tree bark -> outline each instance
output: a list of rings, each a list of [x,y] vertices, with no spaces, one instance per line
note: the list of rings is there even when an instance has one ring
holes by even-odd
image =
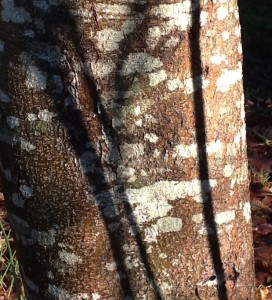
[[[1,167],[4,179],[4,189],[10,221],[14,235],[26,292],[28,299],[178,299],[254,299],[254,283],[250,206],[249,200],[242,81],[240,28],[236,1],[148,1],[144,0],[86,1],[37,0],[32,2],[2,0],[1,5],[0,41],[1,69],[0,81],[1,133]]]

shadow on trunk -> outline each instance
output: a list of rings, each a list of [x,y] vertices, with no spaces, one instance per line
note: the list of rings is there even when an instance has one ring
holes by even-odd
[[[40,16],[46,29],[45,33],[35,33],[35,39],[30,35],[24,43],[24,50],[30,53],[36,65],[44,72],[60,75],[63,91],[58,95],[55,91],[59,88],[51,77],[51,87],[45,90],[49,98],[53,99],[59,120],[65,129],[76,157],[83,168],[88,182],[89,193],[95,201],[105,225],[110,243],[113,256],[116,263],[123,298],[135,299],[135,278],[131,278],[131,272],[125,262],[126,254],[123,248],[131,232],[137,248],[138,256],[143,266],[147,283],[152,287],[155,300],[163,299],[160,289],[157,285],[141,234],[140,229],[126,193],[126,184],[118,174],[118,167],[122,165],[122,160],[119,145],[119,134],[112,125],[112,120],[108,113],[108,108],[102,100],[98,86],[88,64],[90,60],[96,63],[100,55],[90,38],[85,44],[86,35],[82,37],[80,19],[71,3],[71,6],[62,5],[47,12],[42,12]],[[146,35],[150,20],[147,13],[144,20],[130,33],[123,40],[119,46],[120,50],[116,68],[116,74],[113,84],[113,90],[117,92],[116,99],[119,105],[127,105],[122,96],[122,91],[129,91],[134,81],[134,74],[127,78],[121,74],[123,63],[132,52],[136,53],[146,48]],[[218,292],[220,299],[227,299],[225,283],[225,275],[221,258],[217,230],[214,218],[214,212],[212,196],[210,192],[207,199],[202,206],[207,230],[215,234],[207,234],[215,273],[210,276],[215,277],[218,283]],[[199,177],[202,183],[201,188],[202,198],[205,199],[207,192],[211,190],[209,183],[208,160],[206,150],[204,103],[202,91],[198,90],[194,95],[196,135],[198,147]],[[190,33],[191,63],[192,78],[198,77],[202,74],[201,55],[199,43],[199,10],[196,10],[193,16],[193,27]],[[50,66],[45,66],[43,48],[47,44],[53,48],[58,47],[59,51],[54,67]],[[109,152],[107,162],[102,159],[104,145],[99,141],[97,146],[94,135],[103,133]],[[84,114],[84,108],[90,108],[98,124],[98,128],[90,128]],[[77,99],[78,91],[74,77],[77,73],[82,75],[79,79],[84,87],[84,99]],[[136,1],[131,5],[131,9],[143,14],[148,10],[149,4],[142,5],[140,0]],[[89,12],[92,20],[91,25],[99,27],[99,22],[96,18],[96,13],[94,8]],[[194,89],[197,90],[199,83],[194,82]],[[114,179],[110,179],[108,174],[114,174]],[[136,47],[134,43],[134,37],[137,37]],[[57,209],[62,210],[62,202]],[[89,157],[83,155],[88,151]],[[78,109],[83,105],[83,110]]]
[[[203,203],[203,211],[205,223],[211,256],[215,274],[211,274],[211,280],[216,280],[219,299],[227,299],[226,282],[225,274],[220,252],[220,247],[218,233],[215,218],[213,202],[213,198],[211,192],[211,187],[209,183],[209,179],[208,157],[206,145],[207,144],[204,102],[203,92],[201,87],[203,86],[202,77],[204,73],[202,63],[200,43],[200,10],[196,9],[192,15],[192,22],[193,26],[190,32],[191,71],[192,78],[194,78],[193,85],[195,91],[193,95],[194,104],[195,120],[198,160],[199,178],[201,182],[201,191]],[[192,0],[191,5],[196,5],[199,7],[199,1],[194,1]]]
[[[36,32],[34,41],[30,40],[25,45],[39,69],[50,74],[59,73],[64,87],[64,95],[58,96],[47,87],[46,91],[48,97],[54,101],[59,120],[65,128],[74,152],[80,163],[86,169],[85,175],[88,181],[90,193],[95,200],[107,230],[113,256],[117,267],[121,289],[124,299],[135,299],[135,291],[132,286],[133,280],[135,285],[135,278],[131,277],[130,271],[125,262],[126,255],[123,248],[132,232],[137,246],[138,255],[144,267],[145,276],[148,283],[152,288],[156,300],[162,299],[160,289],[156,283],[137,221],[125,192],[125,184],[118,176],[118,167],[123,164],[118,143],[118,135],[112,125],[112,120],[108,115],[107,110],[102,102],[96,83],[88,65],[89,58],[86,53],[90,52],[93,60],[99,60],[99,54],[91,40],[85,44],[79,28],[80,16],[76,15],[73,5],[69,6],[62,5],[43,14],[43,20],[45,24],[46,34],[42,34],[38,39]],[[149,20],[147,16],[146,19],[129,34],[120,45],[121,53],[118,59],[115,81],[113,85],[113,90],[120,91],[128,91],[133,81],[132,77],[129,83],[120,73],[124,62],[130,53],[145,48],[144,42]],[[109,157],[113,159],[106,164],[102,161],[103,149],[99,152],[90,134],[90,129],[84,117],[84,110],[87,106],[92,110],[98,121],[110,150]],[[42,50],[44,44],[49,44],[53,47],[57,46],[60,50],[59,59],[53,70],[45,68],[44,63],[39,57],[43,56]],[[79,80],[83,81],[85,92],[85,99],[77,99],[74,93],[71,74],[78,72],[84,75]],[[144,15],[148,5],[142,5],[136,0],[131,5],[131,11],[135,10]],[[141,40],[136,48],[131,45],[136,32],[141,32]],[[96,13],[94,8],[90,12],[92,16],[92,26],[100,27],[96,17]],[[109,180],[108,173],[112,173],[117,177],[115,182]],[[84,154],[87,150],[91,154],[87,160]],[[88,171],[94,166],[95,172]],[[121,94],[116,96],[117,100],[121,98]],[[62,63],[65,56],[66,66]],[[57,90],[58,86],[53,86],[53,90]],[[78,109],[82,104],[83,110]]]

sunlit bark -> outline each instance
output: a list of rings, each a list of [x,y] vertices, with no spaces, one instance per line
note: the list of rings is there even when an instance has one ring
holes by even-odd
[[[253,299],[253,270],[250,208],[248,189],[244,113],[243,102],[240,29],[236,1],[148,1],[144,0],[88,1],[63,1],[59,0],[13,1],[1,0],[0,40],[1,62],[0,86],[1,130],[0,134],[2,170],[9,217],[14,234],[28,299],[172,299]]]

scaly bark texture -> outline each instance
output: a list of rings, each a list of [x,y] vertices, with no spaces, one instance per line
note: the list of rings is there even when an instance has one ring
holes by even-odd
[[[28,299],[113,299],[169,299],[173,300],[204,299],[253,299],[254,281],[252,250],[250,206],[248,192],[246,149],[242,81],[240,28],[236,1],[140,0],[70,0],[35,0],[31,1],[1,0],[0,42],[1,68],[0,81],[1,133],[1,167],[4,178],[5,195]]]

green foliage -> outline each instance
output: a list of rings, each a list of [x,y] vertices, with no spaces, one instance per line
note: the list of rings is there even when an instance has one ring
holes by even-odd
[[[268,184],[270,179],[270,175],[269,172],[265,172],[262,170],[258,171],[254,169],[250,169],[250,172],[251,182],[257,183],[261,183],[264,186]]]
[[[11,233],[10,229],[7,234],[6,231],[0,219],[0,229],[1,233],[0,244],[0,294],[4,296],[4,299],[23,300],[25,299],[22,289],[22,283],[19,270],[19,265],[18,261],[16,257],[16,251],[12,249],[11,242]]]

